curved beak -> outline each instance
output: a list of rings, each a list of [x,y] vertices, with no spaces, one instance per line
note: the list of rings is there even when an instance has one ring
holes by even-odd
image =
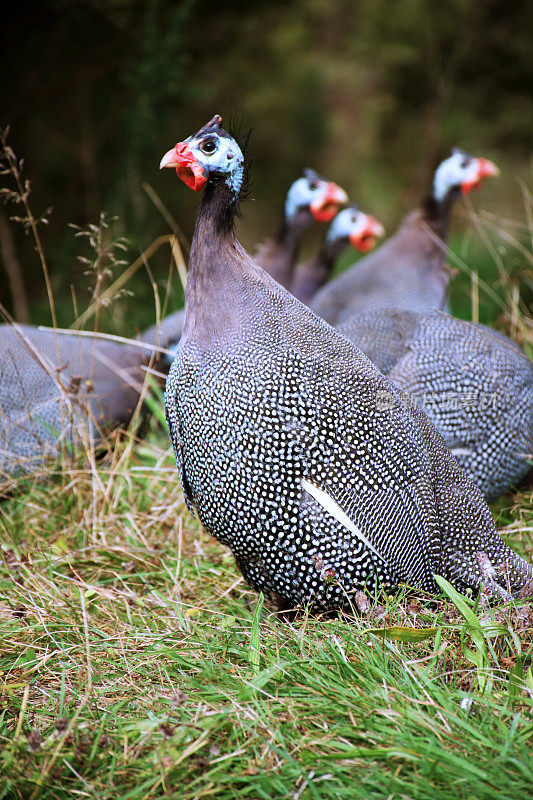
[[[327,222],[331,221],[337,212],[340,206],[348,203],[348,195],[340,186],[333,182],[328,182],[325,186],[324,190],[320,195],[310,206],[310,210],[315,220],[319,222]]]
[[[462,194],[468,194],[471,190],[479,188],[484,178],[499,175],[501,170],[490,160],[483,158],[476,158],[477,172],[473,179],[466,181],[461,185]]]
[[[364,223],[361,228],[349,235],[349,240],[352,246],[361,252],[367,252],[374,248],[377,238],[383,236],[385,232],[383,225],[374,217],[369,215],[364,215],[365,219]]]
[[[186,142],[180,142],[163,156],[160,163],[160,169],[168,167],[175,167],[178,177],[190,188],[195,191],[201,190],[207,181],[208,177],[208,172],[198,161],[190,148]]]
[[[478,158],[478,177],[482,178],[492,176],[496,176],[500,174],[499,168],[491,161],[487,159],[483,158]]]

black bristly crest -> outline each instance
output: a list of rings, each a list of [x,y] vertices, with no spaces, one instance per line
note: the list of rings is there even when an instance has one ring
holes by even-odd
[[[243,117],[238,118],[233,115],[229,118],[228,124],[225,130],[238,144],[243,154],[244,160],[244,168],[242,186],[239,195],[239,202],[243,202],[249,198],[251,193],[251,175],[253,159],[251,152],[253,142],[254,126],[247,126],[244,121]]]

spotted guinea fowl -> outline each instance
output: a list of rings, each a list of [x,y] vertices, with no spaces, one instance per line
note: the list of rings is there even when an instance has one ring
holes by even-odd
[[[323,285],[330,275],[336,260],[349,244],[361,252],[367,252],[374,247],[377,237],[382,236],[384,232],[383,226],[373,217],[362,212],[352,203],[350,206],[337,213],[330,225],[321,248],[315,257],[296,266],[290,288],[291,293],[304,303],[308,303],[319,287]]]
[[[533,450],[533,364],[512,340],[490,328],[465,322],[440,313],[419,314],[415,312],[384,310],[356,317],[337,328],[371,359],[390,381],[418,404],[433,423],[465,472],[479,488],[487,500],[492,500],[518,484],[530,470]]]
[[[75,335],[65,335],[24,325],[1,325],[0,330],[0,479],[14,476],[21,472],[30,472],[42,467],[49,458],[57,457],[63,446],[68,451],[82,442],[85,434],[93,440],[99,438],[101,432],[127,422],[135,409],[143,381],[143,351],[136,346]]]
[[[221,128],[221,117],[217,117],[164,155],[160,167],[176,167],[178,176],[196,191],[205,188],[193,235],[186,292],[186,317],[182,337],[168,377],[165,395],[166,415],[185,499],[208,532],[231,549],[246,580],[282,608],[311,604],[314,610],[349,607],[354,590],[366,586],[394,587],[401,580],[428,590],[436,589],[434,573],[444,576],[458,588],[486,584],[493,594],[526,591],[533,569],[504,543],[478,490],[465,475],[421,410],[397,404],[383,411],[377,401],[383,393],[403,397],[357,348],[269,277],[242,248],[234,236],[233,223],[243,179],[244,156],[236,141]]]
[[[348,196],[340,186],[319,176],[314,170],[306,169],[302,177],[295,181],[290,187],[286,197],[281,227],[276,238],[267,240],[258,246],[255,258],[256,262],[278,282],[288,288],[292,279],[292,273],[304,234],[313,221],[320,222],[330,222],[337,212],[340,206],[348,202]]]
[[[475,158],[455,147],[450,157],[442,162],[435,173],[432,193],[421,203],[420,207],[408,215],[397,232],[377,249],[319,290],[310,303],[310,307],[319,315],[335,326],[357,314],[368,312],[376,308],[403,309],[422,312],[442,309],[446,307],[449,272],[446,266],[446,248],[450,211],[454,201],[481,184],[484,177],[499,173],[496,166],[485,158]]]

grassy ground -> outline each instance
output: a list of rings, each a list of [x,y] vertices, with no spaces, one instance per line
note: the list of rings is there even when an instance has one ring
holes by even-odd
[[[369,611],[352,619],[313,619],[303,615],[290,624],[279,619],[243,583],[228,552],[205,536],[185,510],[165,432],[155,416],[140,444],[124,437],[92,470],[82,463],[69,465],[43,483],[23,484],[0,507],[1,543],[0,592],[0,798],[90,798],[134,800],[153,798],[335,798],[513,800],[530,795],[532,787],[533,681],[531,670],[533,612],[529,604],[502,609],[477,608],[463,598],[393,597],[371,603]],[[501,500],[496,510],[507,539],[529,557],[533,557],[531,496],[526,493]]]

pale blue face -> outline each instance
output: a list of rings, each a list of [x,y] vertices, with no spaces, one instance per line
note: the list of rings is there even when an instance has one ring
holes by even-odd
[[[220,175],[233,192],[238,193],[242,185],[244,166],[244,157],[240,148],[233,138],[226,135],[222,136],[213,131],[202,135],[198,137],[192,136],[185,140],[197,161],[208,173]]]
[[[287,221],[291,220],[299,209],[308,208],[314,203],[320,203],[320,199],[327,191],[329,184],[326,180],[302,177],[292,184],[287,194],[285,206],[285,214]]]
[[[327,243],[332,243],[336,241],[353,237],[357,237],[364,231],[368,224],[369,217],[357,208],[351,207],[341,210],[335,217],[329,227],[326,237]]]
[[[376,218],[363,212],[353,205],[337,213],[328,230],[325,243],[332,246],[336,243],[349,242],[355,248],[361,252],[366,253],[375,246],[377,238],[384,234],[384,228]]]
[[[434,196],[437,201],[443,200],[450,190],[454,188],[459,188],[464,184],[468,185],[476,181],[478,170],[478,160],[461,151],[454,151],[451,156],[443,161],[436,170],[434,181]]]

